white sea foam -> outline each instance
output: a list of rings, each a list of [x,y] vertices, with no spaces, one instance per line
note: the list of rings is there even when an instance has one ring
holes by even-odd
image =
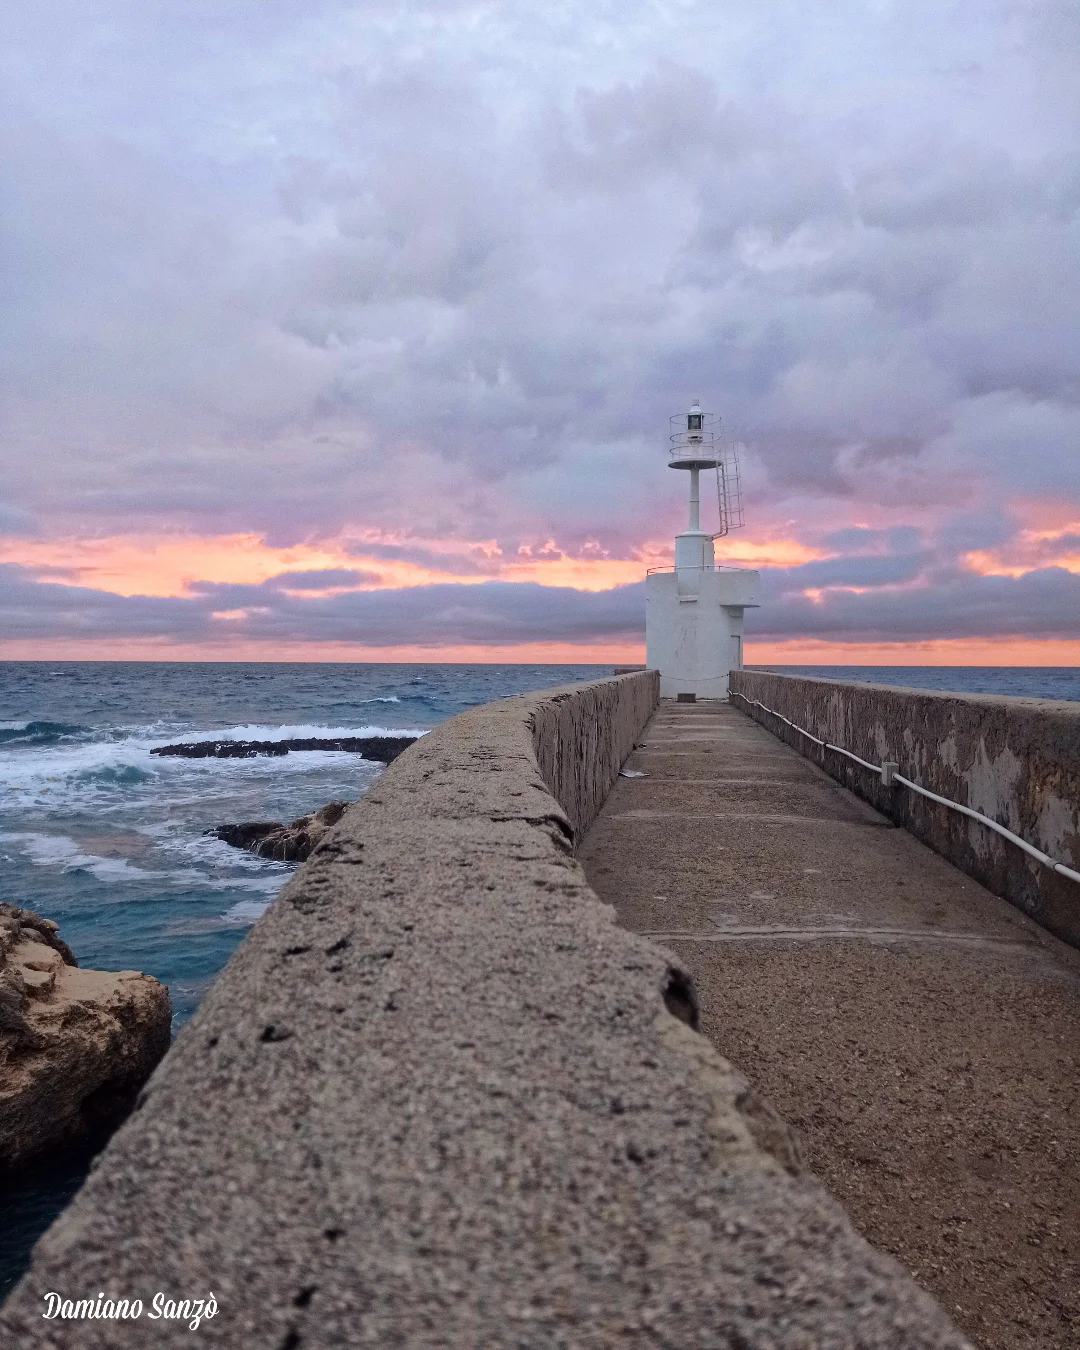
[[[201,831],[209,823],[262,817],[292,819],[334,797],[360,797],[380,773],[382,765],[332,751],[235,759],[152,756],[151,749],[167,743],[219,740],[331,739],[425,734],[425,730],[377,725],[253,724],[194,730],[186,723],[162,719],[153,723],[90,730],[42,745],[11,739],[0,747],[0,810],[6,830],[0,834],[0,862],[53,875],[47,884],[70,901],[83,892],[82,878],[94,878],[116,903],[138,904],[144,897],[175,897],[180,921],[242,928],[256,921],[296,867],[228,846]],[[189,901],[199,910],[205,902],[229,907],[215,919],[187,918]],[[34,719],[8,722],[7,731],[22,732]],[[93,841],[80,835],[90,821],[96,822]],[[143,836],[144,848],[129,836]]]
[[[309,724],[290,724],[277,726],[256,724],[211,730],[186,731],[178,735],[172,743],[185,744],[212,741],[278,741],[290,739],[331,739],[377,737],[421,736],[427,733],[425,728],[392,728],[368,725],[357,727],[332,727]]]
[[[236,889],[260,892],[273,895],[295,870],[295,865],[262,857],[250,851],[236,848],[212,836],[201,836],[176,841],[174,847],[208,869],[229,869],[229,875],[209,876],[206,883],[214,889]],[[248,871],[248,876],[235,874]]]
[[[264,914],[272,901],[243,900],[236,903],[223,913],[221,917],[226,923],[238,925],[252,924]]]
[[[167,873],[149,871],[139,868],[123,858],[103,857],[84,852],[76,840],[64,835],[43,834],[26,832],[14,832],[0,835],[0,840],[15,847],[38,866],[57,867],[64,871],[81,870],[89,872],[99,880],[140,882],[150,879],[161,879],[171,876]]]
[[[164,850],[180,853],[205,867],[227,867],[260,872],[265,875],[269,870],[274,873],[276,884],[293,871],[292,865],[264,858],[247,850],[239,849],[209,834],[192,836],[160,837],[157,845]]]
[[[215,891],[248,891],[273,897],[293,869],[285,865],[229,849],[229,856],[213,861],[242,866],[248,857],[258,865],[262,874],[257,876],[213,875],[197,867],[164,870],[140,868],[124,858],[106,857],[86,852],[75,839],[64,835],[27,832],[0,833],[0,842],[10,845],[37,866],[58,868],[63,872],[86,871],[102,882],[144,883],[149,881],[170,886]]]
[[[67,778],[108,770],[131,768],[149,774],[157,772],[157,761],[149,755],[149,746],[135,741],[96,741],[77,744],[58,744],[28,748],[0,748],[0,783],[16,784],[23,783],[32,784],[50,777]]]
[[[228,877],[208,879],[205,884],[209,889],[226,891],[231,890],[240,890],[258,893],[273,898],[288,879],[288,874],[279,874],[259,878],[241,877]],[[263,903],[253,901],[244,903]],[[269,899],[264,905],[269,903]]]
[[[56,798],[113,795],[117,791],[153,781],[158,787],[188,782],[196,796],[204,789],[195,786],[209,774],[228,782],[244,776],[259,779],[307,773],[340,764],[340,752],[328,751],[237,759],[166,757],[151,755],[150,750],[170,739],[162,729],[147,737],[145,727],[125,739],[113,739],[25,748],[0,748],[0,802],[15,806],[19,794],[43,794]],[[171,743],[184,744],[209,740],[268,740],[423,735],[424,729],[385,728],[380,726],[332,727],[305,724],[272,726],[254,724],[172,735]],[[186,804],[192,798],[185,794],[176,804]]]

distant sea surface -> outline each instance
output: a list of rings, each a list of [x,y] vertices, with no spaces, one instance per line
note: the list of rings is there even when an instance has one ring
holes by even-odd
[[[778,673],[936,691],[1076,701],[1080,701],[1080,667],[883,667],[758,665],[749,668],[774,671]]]
[[[225,822],[292,819],[335,799],[356,800],[371,786],[383,767],[340,752],[307,752],[242,760],[153,758],[151,747],[177,741],[419,733],[472,706],[505,696],[610,674],[611,666],[110,663],[0,662],[0,898],[55,919],[84,967],[143,970],[169,985],[177,1027],[189,1017],[210,983],[293,869],[210,840],[203,832]],[[772,667],[794,673],[924,688],[1080,700],[1080,674],[1074,669]],[[21,1272],[33,1242],[82,1182],[87,1159],[72,1157],[69,1166],[27,1176],[0,1198],[0,1298]]]

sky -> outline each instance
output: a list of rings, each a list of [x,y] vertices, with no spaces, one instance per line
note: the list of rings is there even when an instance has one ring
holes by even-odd
[[[643,660],[645,570],[671,563],[674,533],[685,526],[687,476],[666,467],[668,419],[699,396],[739,447],[746,526],[716,544],[719,559],[761,571],[762,605],[745,620],[748,661],[842,664],[1080,664],[1080,11],[1071,0],[513,0],[155,0],[38,0],[0,13],[0,658],[591,661]]]

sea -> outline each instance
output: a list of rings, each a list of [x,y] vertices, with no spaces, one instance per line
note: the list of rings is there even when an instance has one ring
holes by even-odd
[[[265,910],[294,868],[231,848],[205,833],[216,825],[255,820],[290,820],[333,800],[356,800],[367,791],[384,767],[349,753],[315,751],[249,759],[193,759],[152,757],[152,747],[184,741],[421,734],[455,714],[500,697],[608,675],[610,665],[532,665],[83,662],[0,662],[0,898],[58,921],[62,935],[86,968],[145,971],[169,986],[176,1030],[185,1022],[251,926]],[[1080,700],[1080,671],[1074,668],[864,667],[770,667],[790,673],[941,690]],[[0,1299],[24,1271],[34,1241],[75,1193],[86,1174],[89,1157],[74,1152],[63,1162],[24,1172],[0,1192]]]

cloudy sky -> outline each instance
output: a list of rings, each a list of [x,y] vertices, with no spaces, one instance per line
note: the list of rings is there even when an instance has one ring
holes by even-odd
[[[667,561],[684,516],[686,476],[666,469],[667,418],[699,395],[741,443],[747,526],[718,547],[728,561],[761,568],[765,604],[747,620],[749,660],[1076,664],[1080,655],[1080,10],[1069,0],[408,0],[34,0],[0,16],[0,656],[631,660],[643,652],[644,570]]]

